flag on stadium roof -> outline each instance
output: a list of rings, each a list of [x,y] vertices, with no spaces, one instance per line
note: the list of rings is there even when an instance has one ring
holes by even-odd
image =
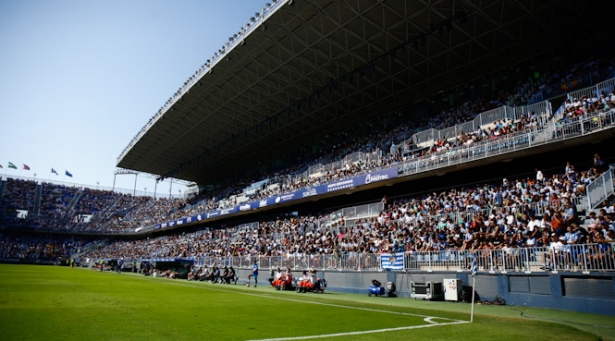
[[[8,163],[8,168],[18,169],[17,168],[12,162],[11,162]]]
[[[51,168],[51,173],[53,173],[57,175],[58,175],[57,171],[55,169]]]
[[[69,177],[72,177],[72,174],[70,172],[66,171],[65,170],[65,175]]]
[[[28,165],[24,164],[23,165],[23,169],[26,170],[30,170],[30,167]]]

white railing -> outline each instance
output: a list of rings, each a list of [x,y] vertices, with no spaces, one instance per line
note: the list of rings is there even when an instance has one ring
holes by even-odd
[[[526,106],[514,107],[504,106],[484,112],[478,115],[471,121],[451,127],[445,128],[438,130],[434,129],[430,129],[414,134],[411,139],[417,147],[430,147],[434,142],[443,138],[449,140],[453,140],[462,134],[476,131],[482,127],[488,126],[496,122],[503,120],[511,120],[515,122],[520,120],[524,116],[530,116],[532,113],[541,118],[542,121],[546,121],[545,117],[550,116],[552,112],[551,103],[546,101]]]
[[[294,183],[298,183],[313,178],[321,178],[328,174],[330,175],[343,170],[347,167],[351,167],[353,164],[362,163],[363,165],[367,165],[371,162],[378,162],[382,157],[382,152],[379,151],[367,153],[361,152],[355,152],[347,155],[340,161],[336,161],[324,164],[317,164],[309,166],[307,170],[292,177],[290,181],[285,181],[286,186]]]
[[[614,193],[613,170],[614,169],[610,169],[602,174],[591,183],[587,187],[586,193],[587,191],[588,208],[593,209]]]
[[[603,91],[608,95],[613,91],[615,91],[615,78],[611,78],[597,84],[595,86],[589,87],[568,93],[566,97],[570,100],[579,99],[585,96],[588,98],[600,98],[601,94]]]
[[[295,269],[344,270],[380,270],[380,254],[375,254],[351,253],[352,254],[334,255],[327,254],[305,255],[269,256],[260,256],[254,257],[250,256],[232,257],[200,257],[192,258],[196,266],[232,266],[238,268],[251,268],[255,260],[261,269],[277,269],[278,267],[284,269],[288,268]]]
[[[452,250],[417,252],[406,252],[404,256],[404,266],[406,271],[441,272],[470,272],[472,263],[476,259],[479,272],[503,273],[564,272],[607,272],[615,271],[615,243],[603,243],[601,244],[563,245],[559,247],[528,247],[524,248],[506,247],[493,250]],[[196,266],[232,266],[236,268],[251,268],[255,260],[263,271],[280,268],[284,269],[289,268],[293,270],[309,269],[324,270],[352,270],[356,271],[369,270],[382,270],[380,262],[380,254],[362,253],[351,253],[340,255],[321,254],[311,255],[216,257],[200,257],[192,258]]]
[[[549,121],[545,126],[517,133],[501,136],[493,140],[455,148],[442,152],[434,153],[418,158],[412,159],[399,165],[400,175],[409,175],[489,157],[497,155],[534,147],[538,145],[574,138],[596,132],[606,128],[611,128],[615,122],[615,109],[608,109],[595,112],[580,118],[559,122]],[[543,131],[552,131],[551,136],[543,135]]]
[[[356,220],[365,218],[378,216],[384,209],[384,203],[380,202],[368,204],[344,208],[332,213],[328,215],[326,226],[330,229],[337,231],[342,227],[342,222],[344,222],[343,226],[352,226]]]

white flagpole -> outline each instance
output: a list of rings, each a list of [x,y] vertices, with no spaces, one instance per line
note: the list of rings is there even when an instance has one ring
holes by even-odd
[[[474,274],[473,277],[472,290],[471,309],[471,318],[470,322],[473,323],[474,308],[475,300],[475,287],[476,277]]]
[[[475,291],[476,275],[478,268],[477,262],[476,255],[475,256],[472,265],[472,270],[471,268],[473,281],[472,285],[472,289],[471,308],[471,318],[470,322],[473,323],[474,310],[475,298]]]

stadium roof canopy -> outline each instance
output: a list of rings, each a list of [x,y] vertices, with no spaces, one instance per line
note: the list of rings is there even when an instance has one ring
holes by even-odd
[[[278,0],[265,8],[236,34],[229,32],[230,39],[139,132],[118,158],[118,167],[205,184],[213,180],[224,178],[240,169],[251,169],[261,161],[275,158],[283,153],[393,110],[458,86],[544,53],[577,44],[579,37],[603,17],[598,1],[552,0],[387,0]]]

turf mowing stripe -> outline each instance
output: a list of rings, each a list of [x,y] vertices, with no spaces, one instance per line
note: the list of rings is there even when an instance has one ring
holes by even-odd
[[[313,335],[309,336],[290,337],[276,338],[265,339],[251,340],[252,341],[277,341],[300,340],[324,338],[347,336],[352,335],[358,335],[378,333],[404,330],[424,328],[449,325],[462,324],[469,323],[469,321],[455,321],[457,322],[452,322],[412,326],[392,328],[373,330],[353,332],[338,333],[332,334]]]

